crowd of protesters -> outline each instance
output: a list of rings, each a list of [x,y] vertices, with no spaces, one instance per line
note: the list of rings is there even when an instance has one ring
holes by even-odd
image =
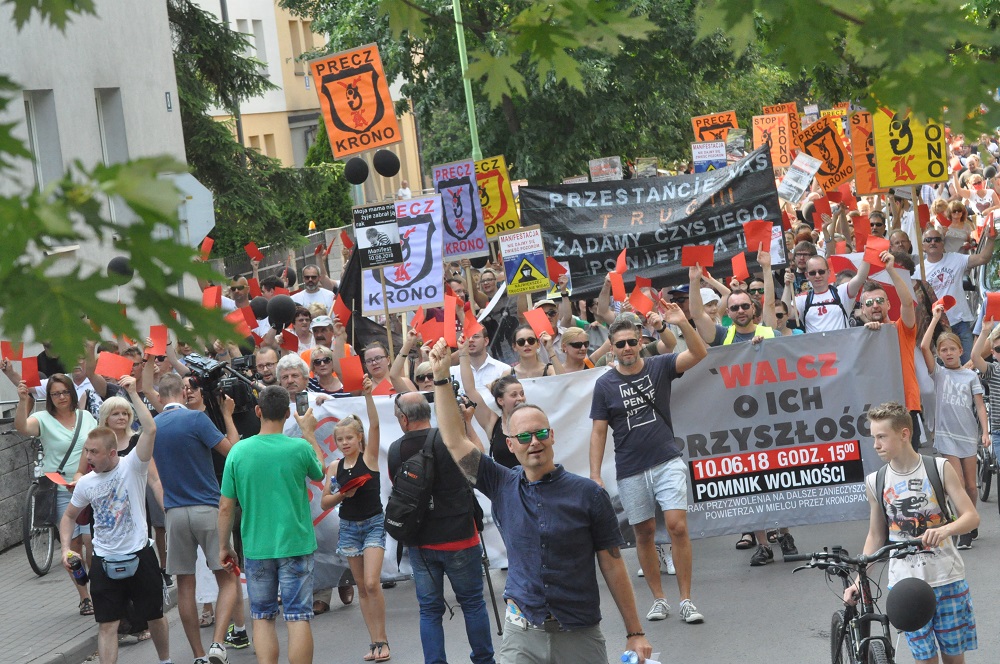
[[[536,533],[541,542],[564,534],[563,561],[546,549],[510,547],[504,642],[495,659],[514,662],[519,652],[554,646],[579,652],[578,661],[606,661],[598,613],[580,604],[595,601],[595,558],[629,630],[619,641],[645,658],[650,651],[618,548],[624,544],[600,476],[607,438],[612,433],[618,494],[637,539],[638,559],[652,598],[647,621],[664,620],[670,611],[659,573],[677,575],[681,620],[694,625],[706,619],[692,601],[691,579],[695,558],[687,529],[687,476],[668,416],[670,382],[704,358],[710,346],[778,343],[782,337],[864,326],[896,332],[913,450],[930,441],[952,466],[974,505],[976,448],[1000,440],[1000,406],[987,411],[981,376],[992,388],[987,399],[1000,399],[998,331],[969,297],[966,276],[992,258],[995,232],[992,215],[1000,206],[999,148],[988,136],[973,144],[958,137],[952,147],[952,179],[918,192],[932,214],[922,229],[908,191],[859,197],[836,204],[814,224],[815,202],[825,196],[815,187],[798,204],[786,203],[785,267],[773,270],[770,251],[756,253],[760,273],[718,280],[696,265],[684,281],[643,289],[656,307],[646,315],[613,298],[610,278],[595,299],[573,298],[567,274],[542,299],[504,295],[503,265],[465,260],[445,264],[445,289],[460,299],[457,348],[404,328],[394,357],[382,341],[351,339],[333,309],[339,285],[322,259],[301,269],[301,289],[290,266],[261,280],[258,265],[231,280],[221,306],[225,311],[250,306],[248,277],[256,279],[266,300],[288,291],[296,305],[289,328],[298,350],[287,350],[281,327],[263,319],[246,347],[209,340],[197,347],[177,341],[158,357],[124,340],[87,346],[81,358],[67,363],[42,352],[42,387],[28,388],[8,360],[0,368],[19,389],[15,427],[43,442],[45,471],[61,473],[77,489],[58,493],[64,563],[81,556],[92,573],[90,584],[77,584],[80,612],[100,622],[101,661],[114,661],[118,633],[153,639],[162,662],[171,661],[162,614],[161,586],[177,583],[179,612],[195,664],[226,664],[228,649],[249,646],[242,591],[233,573],[245,568],[253,637],[259,661],[278,661],[274,619],[280,609],[289,627],[289,662],[313,661],[310,618],[329,609],[330,591],[314,587],[311,576],[316,542],[304,489],[306,478],[324,483],[321,508],[340,510],[339,552],[350,564],[371,643],[360,655],[367,662],[391,658],[380,574],[386,541],[380,493],[378,395],[396,395],[395,414],[403,431],[389,477],[427,441],[439,447],[440,501],[463,518],[438,522],[409,554],[421,607],[421,639],[426,662],[443,661],[441,577],[447,573],[463,603],[473,662],[495,662],[479,576],[480,545],[466,480],[490,497],[504,538],[538,530],[537,516],[523,510],[536,499],[563,517],[555,532]],[[554,435],[545,413],[526,402],[522,381],[607,366],[615,367],[598,379],[591,404],[590,478],[567,474],[551,460]],[[344,418],[333,433],[342,459],[327,459],[317,443],[312,408],[297,409],[296,394],[312,393],[311,404],[345,395],[341,359],[358,354],[366,373],[362,389],[369,419]],[[190,367],[196,356],[224,363],[252,355],[255,408],[237,413],[233,398],[208,391]],[[735,548],[752,550],[750,566],[769,564],[776,543],[784,555],[797,552],[791,531],[743,532]],[[863,232],[890,241],[880,256],[886,279],[871,280],[855,223],[859,216],[869,220]],[[134,361],[129,376],[97,375],[97,352],[116,352]],[[548,586],[547,565],[583,571],[579,587]],[[624,408],[621,396],[635,377],[650,376],[640,409]],[[552,332],[538,332],[524,317],[529,308],[543,311]],[[432,429],[426,395],[437,393],[439,425]],[[656,512],[662,511],[670,542],[656,542]],[[650,417],[657,426],[633,430],[629,418]],[[976,530],[958,537],[957,549],[971,548]],[[459,406],[451,396],[453,381],[469,399]],[[214,626],[212,641],[205,649],[199,629]],[[460,332],[474,316],[482,325],[466,337]],[[118,571],[132,556],[139,560],[131,575]],[[340,587],[340,600],[353,602],[353,589]],[[570,503],[589,495],[582,512]],[[561,631],[581,638],[561,641]],[[890,321],[891,298],[899,313]],[[289,438],[286,421],[300,434]],[[488,437],[480,441],[473,420]]]

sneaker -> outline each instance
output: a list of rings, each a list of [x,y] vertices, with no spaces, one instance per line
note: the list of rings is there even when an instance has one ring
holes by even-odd
[[[794,539],[790,533],[787,533],[779,536],[778,540],[783,556],[795,555],[798,554],[798,550],[795,545]]]
[[[957,545],[957,549],[962,550],[972,549],[972,544],[973,538],[971,533],[968,534],[964,534],[959,536]]]
[[[219,643],[212,643],[208,652],[208,659],[210,664],[227,664],[229,663],[225,646]]]
[[[704,617],[690,600],[686,599],[681,602],[680,607],[680,618],[689,624],[699,624],[704,621]]]
[[[170,588],[174,586],[174,582],[172,576],[167,573],[165,569],[161,568],[161,573],[165,587]]]
[[[199,657],[194,660],[194,664],[209,664],[208,658],[204,657]]]
[[[670,575],[676,575],[676,571],[674,563],[672,557],[672,548],[665,556],[664,558],[661,558],[661,570]]]
[[[751,558],[750,565],[753,566],[761,566],[765,565],[773,560],[773,553],[770,547],[765,545],[759,545]]]
[[[979,537],[979,533],[978,528],[976,528],[972,530],[970,534],[973,540],[977,540]]]
[[[650,610],[647,614],[647,620],[653,621],[664,620],[669,616],[670,607],[664,598],[659,598],[654,600],[653,604]]]
[[[248,647],[250,642],[247,631],[245,629],[237,631],[234,625],[230,625],[225,638],[225,646],[237,649],[242,649]]]

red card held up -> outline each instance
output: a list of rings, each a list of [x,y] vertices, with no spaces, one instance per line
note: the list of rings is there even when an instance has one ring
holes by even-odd
[[[343,246],[349,250],[354,248],[354,244],[346,230],[342,230],[340,236]]]
[[[276,287],[272,290],[274,295],[290,295],[290,291],[286,288],[282,287]]]
[[[839,192],[841,195],[841,202],[849,211],[858,211],[856,196],[852,193],[849,182],[840,186]]]
[[[150,327],[149,336],[153,345],[145,350],[146,356],[161,356],[166,355],[168,331],[166,325],[154,325]]]
[[[451,295],[445,295],[444,310],[443,331],[442,335],[449,347],[454,348],[458,346],[456,330],[456,312],[458,301],[457,296]]]
[[[612,296],[614,300],[620,302],[625,300],[627,296],[623,279],[621,273],[613,272],[608,274],[612,290]]]
[[[424,311],[421,305],[416,311],[413,318],[411,322],[411,327],[416,328],[425,321],[425,316]]]
[[[782,210],[782,227],[785,232],[791,230],[791,218],[786,210]]]
[[[226,314],[224,318],[225,320],[235,327],[236,333],[242,336],[250,336],[252,327],[249,327],[241,310],[236,310]],[[256,327],[256,320],[254,320],[254,327]]]
[[[18,344],[8,341],[0,341],[0,353],[3,359],[14,361],[23,361],[23,343]]]
[[[750,276],[746,261],[746,256],[744,252],[741,252],[733,256],[732,263],[733,276],[740,281],[746,281]]]
[[[654,307],[654,303],[640,288],[635,288],[629,298],[632,308],[644,316],[648,316]]]
[[[625,273],[627,269],[626,260],[626,249],[623,249],[620,253],[616,260],[616,265],[615,272],[621,275]]]
[[[471,313],[467,313],[464,320],[463,335],[466,340],[484,329],[484,327]]]
[[[338,489],[338,492],[342,494],[361,487],[369,480],[373,478],[369,472],[353,478]]]
[[[648,278],[640,276],[636,276],[635,281],[635,289],[652,288],[652,280]]]
[[[830,200],[826,197],[821,197],[813,201],[814,211],[821,214],[832,216],[832,209],[830,204]]]
[[[938,213],[936,216],[936,220],[938,224],[944,228],[950,227],[951,223],[950,219],[943,213]]]
[[[282,331],[281,336],[280,347],[291,352],[298,352],[299,344],[299,339],[295,333],[286,329]]]
[[[930,214],[929,207],[923,203],[917,204],[917,216],[921,229],[925,230],[930,222]]]
[[[117,381],[123,376],[131,374],[133,367],[133,361],[129,358],[116,354],[108,352],[101,352],[98,356],[95,373],[101,376]]]
[[[424,344],[433,344],[444,335],[444,326],[443,322],[439,321],[432,317],[424,321],[419,325],[416,328],[421,337]]]
[[[946,295],[934,302],[931,308],[931,312],[936,306],[942,305],[946,311],[950,310],[956,303],[956,299],[950,295]]]
[[[248,284],[249,294],[251,298],[259,297],[262,296],[262,292],[260,288],[259,281],[255,278],[248,278]]]
[[[868,215],[859,215],[853,218],[854,238],[855,247],[860,248],[866,246],[868,238],[871,236],[871,227],[870,220]]]
[[[847,254],[847,241],[837,241],[835,245],[835,254]]]
[[[334,303],[333,311],[334,315],[341,324],[346,327],[351,316],[352,312],[344,302],[339,292]]]
[[[75,486],[75,483],[71,483],[67,482],[65,478],[60,473],[56,472],[48,472],[44,474],[47,478],[56,484],[63,486]]]
[[[984,317],[984,320],[995,321],[1000,320],[1000,292],[988,292],[987,295],[986,309]],[[25,358],[26,363],[29,358]]]
[[[318,256],[323,253],[324,249],[324,245],[321,243],[315,247],[314,252],[314,256]]]
[[[21,378],[29,388],[42,386],[39,375],[37,357],[29,356],[21,359]],[[131,361],[129,361],[129,372],[131,368]]]
[[[221,308],[222,286],[210,286],[203,291],[203,306],[206,308]]]
[[[250,259],[259,262],[263,262],[265,258],[262,252],[260,251],[255,242],[248,242],[244,247],[245,250]]]
[[[568,271],[557,261],[551,257],[547,257],[546,262],[550,279],[553,283],[557,283],[560,277]]]
[[[524,312],[525,319],[539,338],[544,331],[551,336],[556,335],[543,308],[529,310]]]
[[[885,263],[880,259],[881,254],[889,249],[890,245],[887,239],[874,236],[869,237],[865,248],[864,257],[864,261],[868,263],[875,268],[885,268]]]
[[[824,221],[822,217],[820,212],[814,211],[812,215],[815,230],[821,232],[823,231]]]
[[[709,244],[707,245],[688,245],[682,247],[681,265],[685,267],[691,267],[697,265],[704,267],[710,267],[714,266],[714,245]]]
[[[214,245],[214,239],[210,237],[206,237],[203,241],[200,249],[202,261],[207,261]]]
[[[753,220],[743,224],[743,227],[747,243],[747,250],[752,252],[769,251],[771,246],[773,227],[772,222],[765,220]]]
[[[364,374],[361,357],[356,355],[350,355],[340,359],[341,371],[339,376],[343,385],[343,389],[348,392],[358,391],[362,390]]]

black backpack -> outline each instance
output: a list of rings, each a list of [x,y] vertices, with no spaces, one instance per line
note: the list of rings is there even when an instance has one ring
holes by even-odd
[[[417,544],[426,514],[432,503],[432,492],[435,476],[435,462],[433,446],[437,429],[431,428],[428,432],[425,442],[421,450],[401,463],[394,477],[391,492],[385,509],[384,530],[399,543],[408,546]]]
[[[947,524],[954,520],[950,507],[947,502],[947,498],[936,462],[936,458],[926,455],[921,456],[927,478],[933,489],[938,504],[942,510]],[[875,494],[885,512],[884,494],[885,482],[888,465],[887,463],[877,471],[875,481]],[[886,542],[888,542],[888,515],[886,515]]]

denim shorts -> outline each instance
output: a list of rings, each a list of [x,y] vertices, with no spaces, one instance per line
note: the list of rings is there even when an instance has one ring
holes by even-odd
[[[937,600],[937,608],[933,619],[921,629],[914,632],[906,632],[905,635],[913,657],[917,660],[935,659],[939,645],[942,652],[950,656],[957,656],[967,651],[974,650],[978,648],[976,625],[970,593],[967,583],[964,579],[933,589]]]
[[[380,513],[363,521],[341,520],[340,525],[337,553],[342,556],[349,557],[362,556],[365,548],[374,547],[385,549],[386,545],[386,535],[384,529],[384,514]]]
[[[245,572],[252,620],[274,620],[278,611],[278,594],[280,589],[284,621],[288,622],[295,621],[309,621],[313,616],[313,579],[314,559],[313,554],[293,557],[272,559],[245,559]]]
[[[69,491],[61,488],[56,492],[57,510],[57,521],[56,525],[58,530],[63,515],[70,503],[71,495]],[[84,525],[75,524],[72,536],[72,540],[84,534],[91,535],[91,527],[89,523]]]
[[[655,518],[658,504],[660,510],[687,510],[687,469],[681,457],[677,457],[647,470],[640,474],[621,479],[617,482],[620,499],[626,516],[630,525],[635,525]]]

